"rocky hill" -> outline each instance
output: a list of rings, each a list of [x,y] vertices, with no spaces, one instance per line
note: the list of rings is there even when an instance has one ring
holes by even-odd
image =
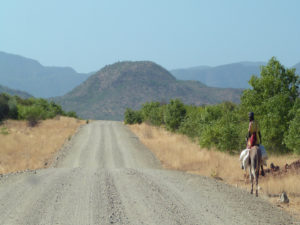
[[[70,67],[48,67],[41,65],[38,61],[20,56],[17,55],[0,52],[0,84],[4,85],[10,88],[25,91],[37,97],[49,97],[60,96],[65,94],[84,81],[88,76],[88,74],[82,74],[78,73]]]
[[[206,104],[212,104],[224,101],[228,101],[239,102],[241,89],[234,89],[212,88],[196,81],[178,81],[164,68],[152,62],[147,61],[131,62],[119,62],[105,67],[91,76],[83,83],[64,96],[55,98],[55,101],[61,104],[65,110],[72,110],[77,112],[79,116],[84,118],[101,119],[122,120],[124,111],[127,107],[137,109],[144,103],[148,101],[156,101],[167,102],[173,98],[180,98],[184,103],[197,105]]]

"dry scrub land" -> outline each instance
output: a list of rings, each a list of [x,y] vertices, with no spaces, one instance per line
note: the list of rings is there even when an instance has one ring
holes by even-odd
[[[51,163],[55,155],[67,139],[69,139],[84,122],[73,118],[65,117],[58,117],[42,121],[35,127],[29,127],[26,121],[20,121],[8,120],[0,125],[0,174],[8,173],[30,169],[31,170],[48,167]]]
[[[145,124],[139,125],[130,125],[131,129],[139,138],[156,156],[162,163],[165,168],[185,171],[206,176],[213,177],[227,183],[250,191],[250,184],[245,172],[241,170],[238,155],[231,155],[213,150],[202,149],[195,143],[185,136],[168,132],[162,128],[155,127]],[[259,183],[261,196],[267,198],[279,207],[284,208],[294,214],[300,215],[300,168],[297,170],[289,170],[288,173],[267,173],[265,177],[260,177]],[[282,169],[286,164],[290,164],[295,161],[299,160],[299,156],[289,155],[287,156],[270,156],[268,162],[268,167],[272,161],[274,165],[279,165]],[[278,201],[278,196],[282,191],[286,192],[290,200],[290,204],[280,204]]]

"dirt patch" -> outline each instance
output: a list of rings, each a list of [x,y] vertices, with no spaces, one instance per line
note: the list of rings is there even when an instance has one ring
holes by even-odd
[[[53,157],[66,141],[75,133],[79,126],[85,123],[84,121],[66,117],[57,117],[53,119],[41,121],[36,127],[29,127],[26,121],[21,121],[9,120],[4,122],[0,127],[0,174],[8,173],[25,170],[30,170],[47,167],[51,164]]]

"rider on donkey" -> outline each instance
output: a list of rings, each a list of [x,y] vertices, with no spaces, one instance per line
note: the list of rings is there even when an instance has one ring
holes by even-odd
[[[254,146],[259,146],[261,143],[261,135],[257,121],[254,120],[254,114],[255,113],[251,112],[249,114],[249,126],[248,131],[247,144],[247,148],[249,148],[249,149]]]
[[[249,124],[247,140],[247,148],[250,149],[254,146],[256,146],[260,147],[261,143],[261,135],[258,123],[254,119],[254,114],[255,113],[251,112],[249,114]],[[261,164],[261,171],[262,169],[261,175],[264,176],[263,164]]]

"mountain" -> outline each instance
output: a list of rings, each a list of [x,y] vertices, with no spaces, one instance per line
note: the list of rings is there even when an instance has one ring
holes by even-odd
[[[201,82],[209,86],[215,87],[230,88],[249,88],[248,82],[253,74],[258,75],[260,74],[260,66],[267,64],[263,62],[238,62],[240,63],[235,63],[218,66],[214,67],[204,66],[182,69],[171,70],[170,72],[179,80],[196,80]]]
[[[212,104],[224,101],[228,101],[239,102],[241,89],[234,89],[212,88],[196,81],[178,81],[164,68],[152,62],[146,61],[131,62],[120,62],[106,66],[97,72],[80,85],[64,96],[55,98],[56,102],[62,105],[65,110],[73,110],[80,116],[84,118],[97,119],[101,119],[122,120],[124,112],[127,107],[137,109],[144,103],[148,101],[155,101],[168,102],[170,99],[177,98],[181,99],[184,103],[197,105],[208,104]]]
[[[0,52],[0,83],[10,88],[16,89],[28,92],[36,97],[44,97],[44,98],[64,95],[65,94],[84,81],[89,75],[78,73],[70,67],[50,67],[42,66],[38,61],[31,59],[26,58],[21,56]]]
[[[16,95],[22,98],[28,98],[32,97],[31,95],[25,92],[17,90],[11,89],[7,87],[0,85],[0,94],[2,93],[6,93],[14,96],[15,95]]]

